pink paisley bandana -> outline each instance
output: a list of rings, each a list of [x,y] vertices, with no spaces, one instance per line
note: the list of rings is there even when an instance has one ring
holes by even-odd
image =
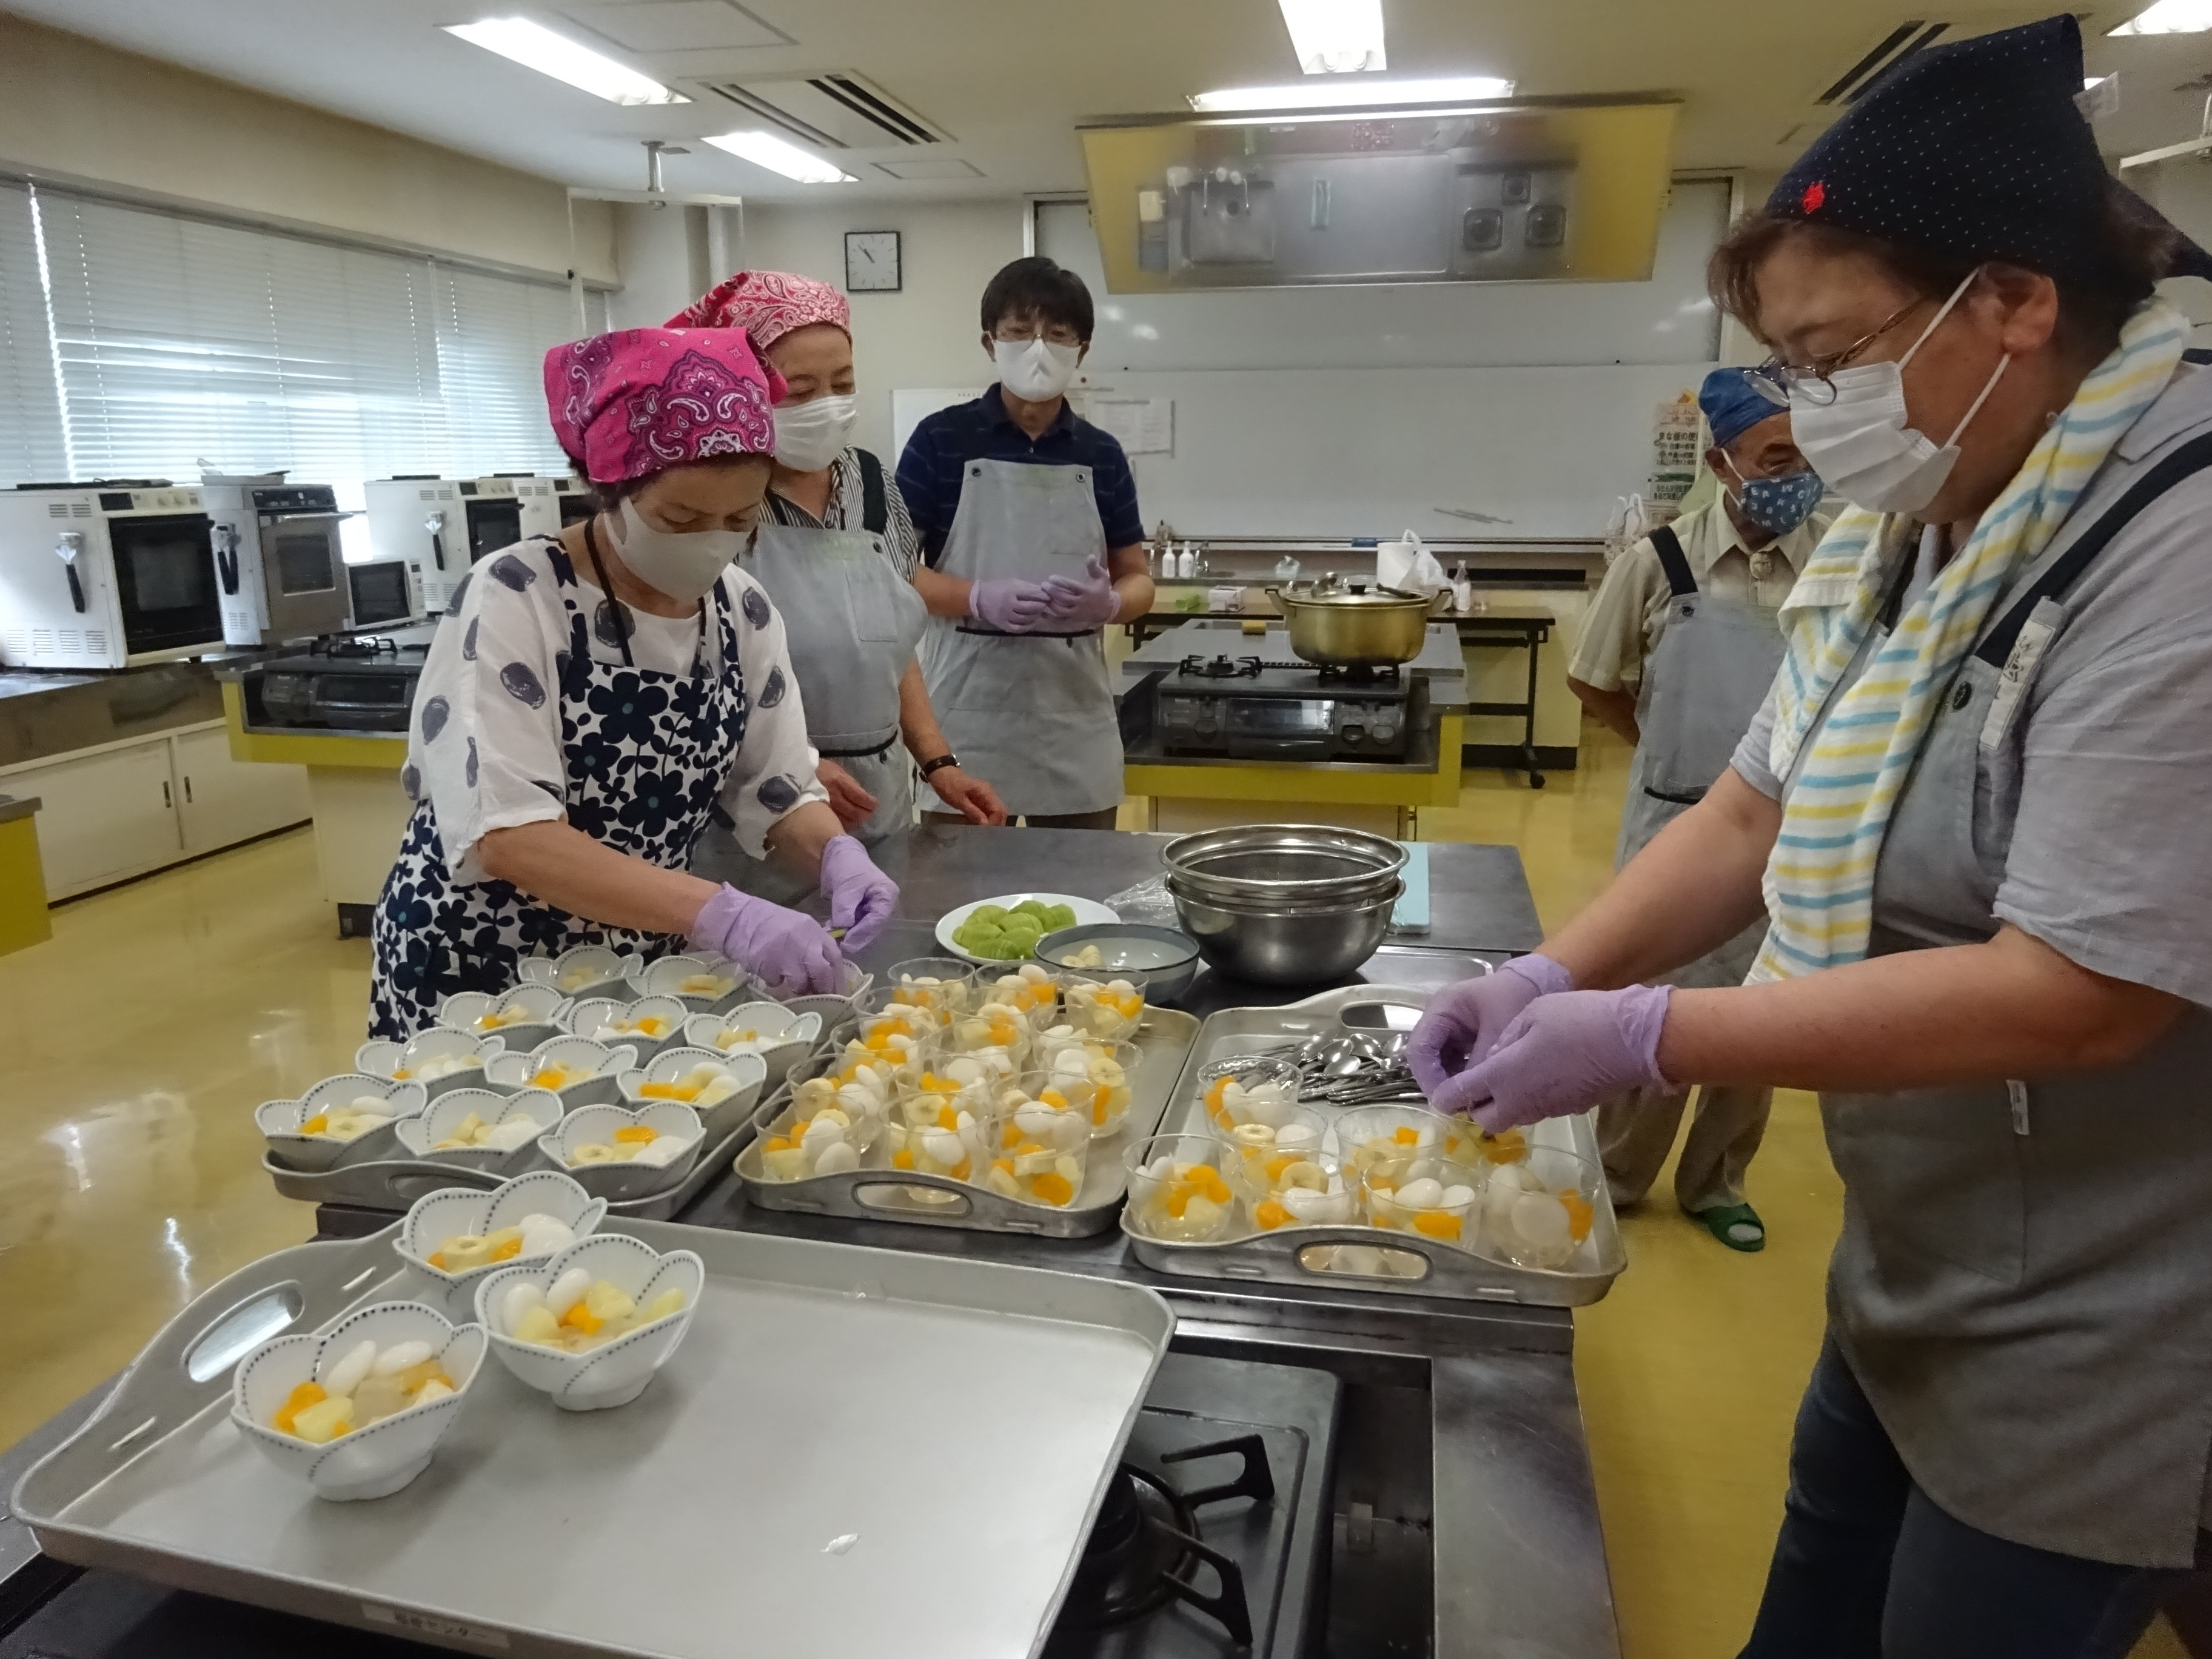
[[[775,446],[772,406],[787,391],[781,376],[757,360],[744,331],[732,327],[625,330],[556,347],[544,357],[544,382],[551,426],[565,453],[592,483],[614,483],[650,476],[670,467],[720,456],[771,453]]]
[[[773,271],[738,271],[669,321],[669,327],[712,327],[743,329],[757,351],[763,352],[779,338],[799,327],[828,323],[851,335],[848,304],[844,294],[828,283],[793,273]]]

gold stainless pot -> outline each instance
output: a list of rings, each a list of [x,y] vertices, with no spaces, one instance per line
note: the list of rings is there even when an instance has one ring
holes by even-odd
[[[1431,598],[1385,587],[1353,591],[1303,583],[1266,590],[1285,617],[1291,648],[1303,659],[1322,665],[1349,667],[1408,662],[1417,657],[1424,646],[1427,622],[1450,600],[1448,589]]]

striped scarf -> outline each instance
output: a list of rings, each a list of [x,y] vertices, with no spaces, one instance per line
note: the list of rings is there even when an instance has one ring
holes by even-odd
[[[1875,866],[1887,824],[1932,714],[2012,575],[2044,551],[2116,444],[2169,384],[2191,326],[2169,302],[2146,301],[2124,325],[2118,346],[2088,377],[1952,560],[1916,599],[1823,726],[1784,803],[1784,819],[1762,882],[1771,926],[1750,982],[1790,977],[1861,959],[1868,951]],[[1912,557],[1911,527],[1896,516],[1850,509],[1837,520],[1802,573],[1783,615],[1790,648],[1778,681],[1770,766],[1786,781],[1824,706],[1874,625],[1893,574],[1892,549]]]

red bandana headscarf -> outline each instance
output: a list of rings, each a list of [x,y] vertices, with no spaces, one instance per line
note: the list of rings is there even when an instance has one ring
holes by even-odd
[[[849,306],[845,295],[828,283],[793,273],[773,271],[738,271],[669,321],[669,327],[710,327],[743,329],[757,351],[764,353],[776,340],[799,328],[816,324],[830,324],[851,335]]]
[[[550,422],[562,448],[586,478],[603,485],[644,477],[672,466],[722,456],[772,453],[775,445],[772,407],[787,390],[782,376],[759,361],[744,331],[732,327],[672,327],[625,330],[555,347],[544,357],[544,384]]]

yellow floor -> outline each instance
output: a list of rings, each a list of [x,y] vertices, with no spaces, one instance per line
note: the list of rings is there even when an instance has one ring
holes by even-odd
[[[251,1108],[347,1067],[362,1029],[368,946],[335,939],[319,891],[312,838],[301,830],[59,908],[52,942],[0,959],[0,1044],[11,1060],[0,1101],[0,1316],[14,1340],[0,1374],[0,1446],[123,1364],[167,1315],[234,1267],[310,1231],[309,1208],[276,1198],[262,1172]],[[1779,1509],[1790,1421],[1820,1332],[1820,1273],[1838,1224],[1838,1196],[1809,1097],[1784,1095],[1750,1181],[1750,1195],[1770,1224],[1770,1248],[1758,1257],[1727,1252],[1659,1197],[1624,1222],[1632,1267],[1609,1298],[1580,1316],[1577,1365],[1626,1659],[1705,1659],[1734,1653],[1749,1626]],[[1543,919],[1560,922],[1609,878],[1627,753],[1593,728],[1579,771],[1556,774],[1542,792],[1497,770],[1470,772],[1458,808],[1422,813],[1424,837],[1508,842],[1520,846]],[[2180,1659],[2181,1649],[2161,1629],[2137,1654]]]

